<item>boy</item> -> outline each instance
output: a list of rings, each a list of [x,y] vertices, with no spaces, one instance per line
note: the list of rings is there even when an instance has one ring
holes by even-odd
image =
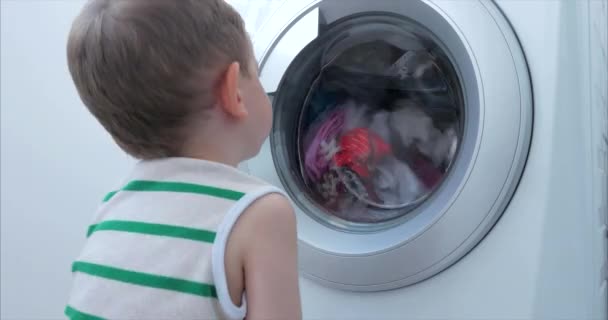
[[[297,271],[295,218],[291,205],[281,191],[235,169],[238,163],[255,155],[268,135],[271,124],[271,106],[259,82],[251,45],[239,14],[222,0],[91,0],[75,20],[68,41],[68,61],[71,74],[83,102],[124,151],[141,160],[119,190],[109,193],[99,208],[83,251],[72,267],[74,282],[65,315],[73,319],[209,319],[220,318],[243,319],[300,319]]]

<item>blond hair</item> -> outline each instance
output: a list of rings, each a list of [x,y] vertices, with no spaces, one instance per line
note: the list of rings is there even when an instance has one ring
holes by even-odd
[[[218,77],[231,62],[239,62],[243,73],[247,76],[251,59],[250,43],[241,16],[223,0],[90,0],[73,23],[68,42],[67,51],[69,69],[82,101],[124,151],[137,158],[147,159],[179,155],[181,144],[187,137],[186,128],[191,117],[215,104],[214,88]]]

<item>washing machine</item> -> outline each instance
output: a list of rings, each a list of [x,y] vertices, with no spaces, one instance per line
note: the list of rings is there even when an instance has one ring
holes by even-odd
[[[574,1],[392,0],[286,0],[253,36],[262,84],[271,97],[273,108],[273,130],[258,155],[242,165],[243,169],[284,189],[294,203],[298,222],[300,280],[304,319],[606,319],[607,298],[607,148],[608,143],[607,26],[608,4],[603,0]]]

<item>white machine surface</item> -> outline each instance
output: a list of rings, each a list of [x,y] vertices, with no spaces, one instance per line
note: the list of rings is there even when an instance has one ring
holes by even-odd
[[[274,126],[271,136],[258,156],[242,165],[246,170],[286,189],[297,208],[304,318],[319,319],[605,319],[607,314],[607,234],[608,162],[607,1],[555,1],[349,0],[286,0],[253,36],[264,88],[273,96]],[[454,116],[450,122],[452,147],[439,183],[406,201],[390,203],[349,187],[353,171],[364,181],[362,171],[337,166],[336,175],[356,205],[334,207],[318,186],[332,179],[318,181],[308,173],[308,155],[316,127],[305,120],[328,111],[315,109],[316,94],[332,86],[360,98],[382,86],[418,99],[425,114],[438,96],[431,94],[434,79],[444,85]],[[430,54],[429,68],[418,72],[416,63],[401,67],[403,81],[396,85],[386,73],[371,71],[389,46],[403,62],[409,52]],[[387,117],[399,132],[412,118],[399,118],[392,110]],[[413,140],[422,154],[428,138],[421,135]],[[438,137],[448,133],[445,126],[432,133]],[[337,163],[335,152],[327,157]]]

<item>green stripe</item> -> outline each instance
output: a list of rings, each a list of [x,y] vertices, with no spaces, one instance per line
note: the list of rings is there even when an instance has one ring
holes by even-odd
[[[99,277],[122,282],[137,285],[174,291],[205,297],[210,297],[217,298],[217,294],[215,286],[203,283],[151,274],[143,273],[90,263],[75,261],[72,266],[72,272],[80,272]]]
[[[81,312],[75,309],[68,305],[65,309],[64,313],[69,319],[74,320],[104,320],[103,318]]]
[[[103,202],[106,202],[110,200],[118,191],[113,191],[109,193],[104,197]]]
[[[104,197],[103,202],[107,202],[120,191],[136,191],[159,192],[167,192],[190,193],[207,195],[232,200],[238,200],[244,196],[244,193],[227,189],[223,189],[210,186],[187,183],[177,182],[147,181],[138,180],[130,182],[125,186],[119,190],[110,192]]]
[[[130,221],[125,221],[109,220],[90,226],[87,235],[87,237],[93,233],[99,231],[107,230],[114,231],[120,231],[144,234],[163,236],[186,239],[210,243],[214,242],[216,236],[215,232],[199,229],[160,224],[147,223]]]

